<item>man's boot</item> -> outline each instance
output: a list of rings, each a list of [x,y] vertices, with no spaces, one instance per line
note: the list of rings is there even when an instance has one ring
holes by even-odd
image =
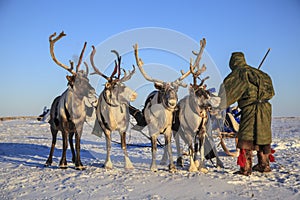
[[[257,164],[253,166],[252,170],[255,171],[261,171],[262,169],[262,161],[263,157],[262,159],[263,155],[263,151],[258,151],[257,153],[257,157],[258,163]]]
[[[240,171],[236,172],[236,174],[239,174],[247,176],[251,175],[252,171],[252,150],[244,150],[240,152],[244,153],[245,158],[245,162],[244,166],[240,166]]]
[[[253,171],[257,171],[262,173],[267,172],[271,172],[269,157],[270,154],[264,154],[263,151],[259,151],[257,154],[258,160],[258,164],[255,165],[252,169]]]
[[[263,154],[263,163],[262,164],[263,168],[263,172],[271,172],[270,163],[269,155],[271,154]]]

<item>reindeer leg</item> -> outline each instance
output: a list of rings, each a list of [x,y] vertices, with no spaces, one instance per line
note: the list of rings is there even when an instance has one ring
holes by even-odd
[[[111,169],[113,168],[113,164],[112,164],[110,156],[111,146],[111,132],[107,130],[105,130],[106,141],[106,145],[107,151],[106,160],[104,165],[105,169]]]
[[[45,164],[46,168],[48,166],[51,166],[52,162],[52,159],[53,155],[56,142],[58,130],[54,128],[51,125],[52,140],[52,142],[50,152],[47,160]]]
[[[64,130],[63,129],[62,134],[63,148],[62,155],[59,166],[62,169],[66,169],[67,167],[66,153],[68,145],[68,132]]]
[[[189,155],[190,161],[189,172],[194,172],[198,171],[197,166],[196,168],[196,164],[194,160],[195,153],[195,149],[193,145],[194,141],[193,140],[192,133],[188,131],[187,131],[184,135],[182,131],[182,136],[181,134],[183,140],[188,144],[189,148]]]
[[[69,142],[72,154],[72,161],[75,165],[76,160],[76,156],[74,148],[73,140],[74,132],[70,132],[72,133],[69,133]]]
[[[156,163],[156,159],[157,145],[157,138],[155,134],[154,133],[151,137],[151,141],[152,153],[152,162],[150,167],[151,171],[156,172],[158,171]]]
[[[200,145],[200,164],[198,169],[200,169],[198,170],[204,173],[206,173],[209,171],[207,170],[209,169],[205,168],[204,163],[205,156],[204,154],[204,150],[205,134],[207,132],[203,131],[202,131],[200,135],[199,141]]]
[[[167,148],[165,145],[163,149],[164,151],[163,152],[163,156],[160,162],[161,165],[166,165],[168,159],[168,155]]]
[[[125,164],[125,168],[126,170],[130,170],[134,169],[134,168],[130,160],[127,152],[126,141],[126,132],[122,132],[124,133],[121,133],[121,145],[124,152]]]
[[[197,169],[196,164],[194,160],[194,155],[195,153],[192,142],[189,146],[189,151],[190,163],[189,172],[194,172],[198,171],[198,167]]]
[[[194,154],[194,160],[196,168],[198,169],[200,164],[199,162],[200,152],[199,150],[200,146],[199,142],[199,138],[198,137],[200,136],[196,136],[194,144],[194,151],[195,149]]]
[[[81,147],[80,146],[81,136],[82,130],[79,130],[80,132],[75,133],[75,140],[76,154],[75,169],[80,170],[84,170],[86,169],[83,165],[81,161],[80,152]]]
[[[188,143],[186,139],[186,138],[183,137],[183,133],[181,129],[178,129],[180,130],[176,133],[173,133],[175,140],[176,147],[177,153],[177,161],[176,159],[177,166],[184,167],[183,163],[182,152],[180,145],[180,137],[185,141],[183,142]]]
[[[176,171],[176,168],[173,162],[173,158],[171,144],[171,135],[172,137],[171,129],[168,129],[168,131],[166,131],[165,136],[165,145],[167,149],[169,158],[169,171],[172,173]]]

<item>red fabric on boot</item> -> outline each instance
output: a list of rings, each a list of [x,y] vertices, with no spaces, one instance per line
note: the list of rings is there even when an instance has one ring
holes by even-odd
[[[237,160],[237,165],[239,165],[241,167],[245,167],[246,161],[246,157],[245,156],[246,150],[245,149],[241,149],[239,156]]]
[[[275,150],[273,149],[271,149],[271,153],[269,155],[269,161],[271,162],[275,162],[275,158],[273,154],[275,153]]]

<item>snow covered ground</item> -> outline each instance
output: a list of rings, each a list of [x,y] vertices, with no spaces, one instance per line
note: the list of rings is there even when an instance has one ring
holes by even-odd
[[[112,161],[114,165],[113,170],[107,171],[103,168],[106,153],[105,146],[105,139],[90,134],[92,129],[91,125],[85,123],[85,129],[82,138],[82,162],[88,168],[83,171],[76,171],[71,161],[71,154],[69,149],[67,156],[69,168],[63,171],[57,167],[62,152],[61,135],[59,135],[54,155],[54,162],[52,167],[44,167],[50,149],[51,137],[49,125],[30,119],[20,119],[4,121],[0,121],[0,199],[136,199],[286,199],[300,199],[300,163],[299,159],[300,151],[300,117],[293,117],[289,118],[274,118],[272,126],[273,132],[273,140],[272,147],[276,150],[275,155],[276,162],[271,164],[273,171],[267,174],[255,172],[249,177],[232,174],[239,169],[236,163],[236,158],[228,157],[218,147],[220,158],[226,167],[222,169],[214,168],[209,160],[206,164],[209,170],[208,174],[198,173],[189,173],[187,169],[188,159],[185,159],[186,168],[178,168],[176,173],[172,174],[167,171],[167,166],[159,165],[159,170],[156,174],[150,171],[151,153],[150,143],[147,138],[137,131],[129,131],[127,138],[128,143],[136,145],[128,147],[128,152],[135,169],[131,171],[124,170],[123,153],[119,144],[114,143],[112,147]],[[226,143],[231,149],[235,148],[233,139],[227,139]],[[158,159],[162,157],[163,148],[158,148]],[[119,134],[113,133],[113,140],[119,141]],[[174,160],[176,155],[173,146]],[[256,155],[253,162],[256,163]]]

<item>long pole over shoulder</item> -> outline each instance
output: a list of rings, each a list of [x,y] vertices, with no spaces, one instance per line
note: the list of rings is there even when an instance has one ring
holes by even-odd
[[[260,69],[264,61],[271,49],[269,48],[266,53],[264,57],[258,67],[258,69]]]

